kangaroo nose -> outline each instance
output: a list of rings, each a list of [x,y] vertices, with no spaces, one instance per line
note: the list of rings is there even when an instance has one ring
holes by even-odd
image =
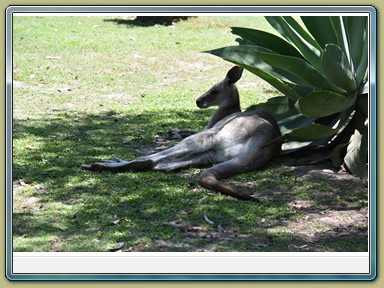
[[[200,108],[202,109],[210,107],[209,102],[209,94],[206,93],[202,95],[196,100],[196,105]]]
[[[203,108],[203,103],[202,98],[201,100],[200,98],[196,100],[196,104],[199,108]]]

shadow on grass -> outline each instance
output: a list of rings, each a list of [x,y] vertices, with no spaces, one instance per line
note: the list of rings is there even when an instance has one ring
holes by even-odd
[[[190,18],[191,16],[138,16],[133,19],[120,19],[122,18],[106,19],[103,21],[108,22],[113,22],[119,25],[125,25],[128,27],[133,26],[148,27],[156,25],[169,26],[176,22]]]
[[[192,111],[166,111],[156,114],[122,115],[111,111],[98,114],[72,113],[59,113],[46,116],[42,119],[14,120],[14,156],[13,175],[15,183],[22,179],[23,189],[29,189],[21,203],[28,202],[28,197],[34,197],[36,203],[14,207],[13,230],[15,237],[24,239],[20,245],[15,247],[16,251],[104,251],[114,251],[116,243],[125,243],[119,249],[126,251],[308,251],[308,241],[304,236],[284,233],[278,235],[272,234],[269,229],[275,227],[285,227],[287,219],[296,219],[300,213],[312,213],[314,208],[297,210],[289,205],[294,197],[290,194],[269,195],[268,200],[259,204],[249,203],[218,195],[212,195],[198,185],[196,180],[198,173],[195,169],[169,174],[155,172],[125,173],[95,173],[81,170],[79,165],[101,159],[119,158],[132,159],[147,151],[172,145],[174,141],[165,140],[169,128],[186,128],[197,129],[204,126],[209,116],[209,111]],[[359,227],[353,227],[341,237],[335,237],[338,227],[318,234],[316,245],[310,245],[309,251],[367,251],[367,240]],[[344,202],[352,203],[348,208],[359,210],[367,195],[353,192],[348,193],[331,193],[325,197],[320,194],[306,195],[325,210],[336,208],[335,203],[339,203],[340,208],[345,207]],[[264,189],[270,187],[277,190],[284,188],[279,175],[269,178],[269,184],[256,187],[262,196]],[[278,160],[265,169],[255,172],[266,178],[283,163]],[[204,218],[207,214],[216,224],[209,224]],[[273,225],[266,226],[262,224],[265,219],[271,220]],[[34,139],[30,144],[27,139]]]

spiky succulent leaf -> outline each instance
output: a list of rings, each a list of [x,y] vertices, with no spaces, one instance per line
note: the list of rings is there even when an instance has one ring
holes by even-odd
[[[319,44],[321,47],[325,47],[325,45],[331,43],[336,44],[338,43],[337,36],[335,33],[332,22],[329,16],[320,16],[316,17],[310,16],[302,16],[301,18],[306,27],[313,37]]]
[[[297,107],[302,114],[311,117],[317,118],[324,117],[338,113],[346,110],[356,103],[356,96],[347,96],[333,92],[327,91],[314,91],[306,97],[299,99],[297,103]]]
[[[354,68],[354,70],[358,68],[361,62],[362,56],[365,55],[364,50],[362,47],[362,43],[364,43],[367,37],[366,30],[367,21],[367,17],[355,16],[351,16],[347,17],[343,17],[343,21],[346,32],[351,57]]]
[[[322,74],[311,65],[307,62],[299,58],[277,54],[269,53],[267,52],[255,51],[256,55],[260,58],[265,62],[271,66],[288,72],[289,74],[294,76],[295,78],[288,79],[292,82],[302,86],[319,89],[332,91],[341,93],[345,91],[329,83],[323,74]]]
[[[266,19],[280,34],[297,48],[307,61],[319,71],[321,71],[321,63],[320,58],[322,51],[322,49],[318,43],[313,39],[311,35],[302,28],[293,18],[288,16],[284,17],[278,16],[265,16]]]
[[[341,88],[348,93],[352,93],[356,91],[357,87],[356,81],[353,72],[352,72],[349,60],[340,47],[334,44],[327,44],[325,47],[324,52],[321,59],[322,66],[324,74],[327,79],[329,83]]]
[[[241,37],[246,40],[248,45],[250,44],[258,46],[267,48],[279,54],[297,57],[302,59],[302,56],[293,45],[281,38],[277,36],[267,32],[259,30],[247,28],[237,27],[232,27],[232,33]]]
[[[344,162],[347,168],[354,174],[362,178],[367,177],[367,166],[368,144],[368,129],[361,133],[360,131],[356,130],[352,136],[349,144],[347,148],[346,156],[344,158]]]

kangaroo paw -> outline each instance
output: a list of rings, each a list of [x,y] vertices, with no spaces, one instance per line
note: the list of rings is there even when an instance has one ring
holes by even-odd
[[[188,137],[197,133],[197,131],[189,130],[180,130],[176,128],[175,128],[168,130],[168,139],[183,139]]]
[[[109,171],[113,172],[124,171],[142,171],[149,170],[153,167],[153,162],[150,160],[139,160],[127,161],[120,159],[116,158],[113,160],[103,160],[96,162],[92,164],[85,164],[81,165],[81,168],[86,170],[95,171]]]
[[[168,139],[172,140],[175,139],[180,139],[183,137],[179,134],[180,130],[176,128],[172,128],[174,129],[170,129],[168,132]]]

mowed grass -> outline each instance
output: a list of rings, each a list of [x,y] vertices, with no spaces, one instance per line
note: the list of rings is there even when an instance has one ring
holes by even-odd
[[[316,245],[303,245],[308,242],[303,235],[287,232],[287,223],[301,220],[306,211],[292,204],[299,200],[306,201],[308,210],[322,207],[326,210],[337,202],[338,207],[360,209],[366,206],[366,195],[355,187],[346,192],[326,180],[319,182],[309,177],[299,177],[288,168],[277,161],[262,170],[233,177],[232,181],[264,199],[260,204],[245,202],[212,193],[200,187],[197,182],[199,168],[173,173],[94,173],[80,169],[81,164],[117,157],[129,159],[167,147],[178,141],[167,140],[167,131],[172,128],[203,130],[213,110],[199,110],[195,104],[195,99],[224,77],[231,64],[201,51],[235,44],[235,36],[230,33],[230,26],[250,27],[272,31],[263,17],[198,17],[180,21],[171,26],[159,25],[141,26],[127,18],[99,17],[14,17],[13,30],[13,246],[16,251],[264,251],[367,251],[366,239],[355,238],[332,238],[332,233],[324,233]],[[276,90],[246,71],[238,84],[243,108],[277,95]],[[319,196],[319,191],[327,191],[327,197]],[[356,227],[359,232],[367,227]]]

